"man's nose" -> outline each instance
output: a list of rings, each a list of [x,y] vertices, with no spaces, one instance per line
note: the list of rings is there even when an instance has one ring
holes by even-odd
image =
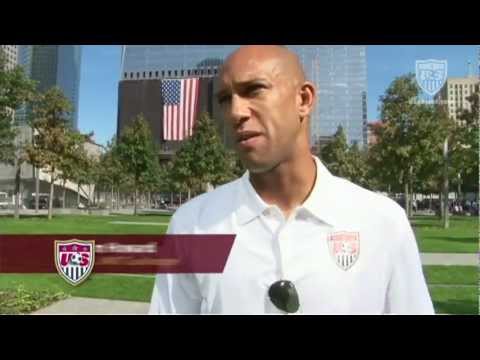
[[[250,118],[250,110],[248,104],[248,100],[245,99],[235,94],[232,97],[231,102],[230,117],[233,122],[235,127],[237,127]]]

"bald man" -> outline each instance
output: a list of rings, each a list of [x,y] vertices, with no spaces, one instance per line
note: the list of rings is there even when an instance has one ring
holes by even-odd
[[[221,85],[217,97],[236,141],[235,148],[247,171],[241,178],[193,199],[177,210],[169,224],[168,234],[236,234],[235,241],[222,274],[173,274],[157,276],[150,308],[152,314],[433,314],[433,308],[423,274],[415,238],[404,211],[394,202],[329,173],[319,159],[311,154],[309,142],[309,121],[316,97],[315,86],[306,79],[298,57],[283,46],[243,46],[227,58],[220,74]]]

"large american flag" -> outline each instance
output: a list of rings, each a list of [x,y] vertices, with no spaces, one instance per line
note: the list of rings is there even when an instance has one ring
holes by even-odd
[[[194,122],[196,117],[199,95],[199,78],[190,78],[186,79],[179,79],[163,80],[161,86],[164,103],[163,112],[163,140],[180,141],[192,135]]]

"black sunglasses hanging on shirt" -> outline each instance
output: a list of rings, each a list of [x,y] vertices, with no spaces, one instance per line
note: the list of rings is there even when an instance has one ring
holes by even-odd
[[[269,289],[268,294],[270,299],[275,306],[279,309],[285,312],[290,313],[294,313],[298,311],[299,307],[299,297],[294,285],[291,281],[285,280],[281,280],[272,284]]]

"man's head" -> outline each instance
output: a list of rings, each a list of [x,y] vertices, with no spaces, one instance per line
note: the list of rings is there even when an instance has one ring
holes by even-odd
[[[306,80],[302,67],[297,56],[284,46],[243,46],[229,56],[224,63],[220,76],[220,89],[217,95],[225,117],[233,131],[237,151],[244,165],[252,172],[264,172],[272,169],[282,162],[292,158],[309,147],[309,119],[315,99],[315,87]]]

